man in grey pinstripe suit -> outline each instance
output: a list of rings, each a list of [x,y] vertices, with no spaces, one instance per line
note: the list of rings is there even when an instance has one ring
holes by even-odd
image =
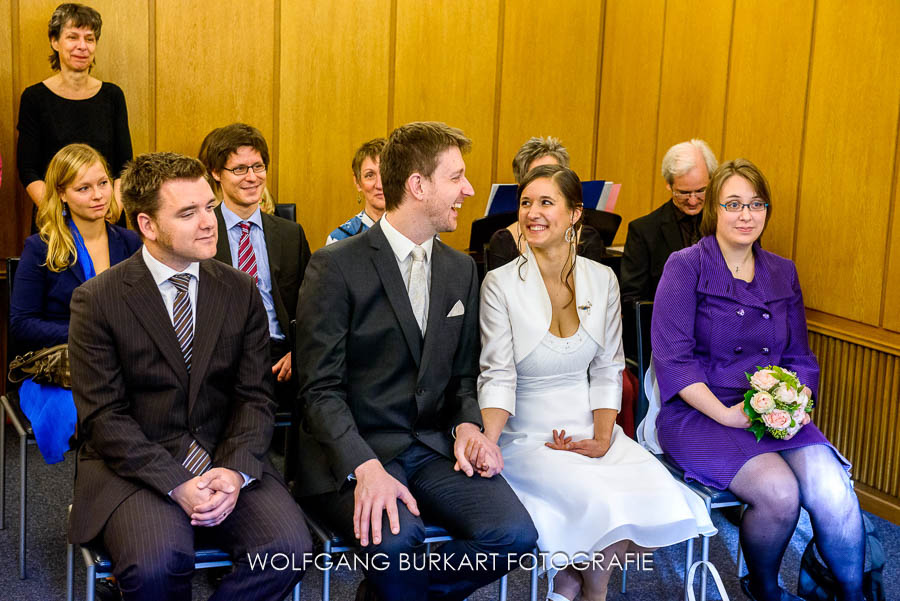
[[[212,259],[216,251],[215,201],[199,161],[169,152],[138,156],[123,176],[123,198],[131,222],[137,225],[145,245],[139,253],[76,289],[71,305],[70,350],[74,394],[83,444],[79,450],[69,538],[81,544],[99,537],[113,559],[114,573],[126,600],[190,600],[194,543],[223,547],[233,555],[234,566],[212,598],[282,600],[302,575],[300,571],[251,568],[250,557],[284,553],[299,558],[312,547],[302,514],[266,457],[273,426],[272,376],[268,358],[268,330],[265,309],[251,277]]]

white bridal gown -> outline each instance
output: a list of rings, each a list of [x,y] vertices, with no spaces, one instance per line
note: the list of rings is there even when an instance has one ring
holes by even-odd
[[[538,548],[546,554],[560,553],[571,558],[576,554],[598,552],[618,541],[628,539],[644,547],[662,547],[715,531],[704,505],[687,487],[673,478],[662,464],[615,425],[610,448],[604,457],[591,458],[571,452],[549,449],[544,443],[552,441],[552,429],[563,430],[575,440],[593,437],[593,418],[589,403],[588,365],[598,352],[598,345],[581,326],[573,336],[559,339],[548,332],[534,350],[516,364],[515,415],[510,417],[499,440],[505,463],[503,474],[532,517],[539,534]],[[558,564],[561,556],[555,556],[554,565]]]

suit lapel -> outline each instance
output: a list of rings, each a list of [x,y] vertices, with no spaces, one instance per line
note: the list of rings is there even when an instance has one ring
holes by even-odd
[[[216,263],[204,260],[200,265],[200,273],[195,310],[195,323],[193,343],[193,352],[188,403],[188,410],[190,413],[208,368],[211,355],[217,341],[227,309],[224,301],[230,297],[229,291],[218,276],[217,270],[221,268]]]
[[[431,271],[427,323],[422,362],[420,368],[420,372],[424,371],[430,359],[441,347],[440,342],[440,330],[446,317],[444,312],[448,303],[445,301],[447,276],[449,269],[449,257],[446,249],[438,240],[434,240],[431,259]]]
[[[396,256],[384,235],[378,223],[370,229],[369,240],[373,251],[372,260],[407,342],[418,368],[421,362],[422,346],[422,339],[421,332],[412,310],[408,294],[398,267]]]
[[[268,214],[261,212],[261,219],[263,226],[263,233],[265,241],[271,284],[271,293],[275,305],[276,313],[282,332],[287,335],[289,331],[290,322],[288,310],[284,305],[278,283],[281,275],[281,261],[283,237],[277,231],[277,222]]]
[[[146,266],[141,253],[137,253],[128,260],[128,271],[125,278],[125,284],[128,288],[125,293],[124,299],[131,309],[135,317],[156,345],[165,359],[170,365],[185,389],[188,389],[188,375],[181,349],[178,343],[173,326],[159,289]]]
[[[661,229],[668,249],[666,256],[674,252],[683,248],[683,242],[679,225],[674,216],[674,212],[679,210],[672,205],[669,210],[665,211]],[[671,199],[668,203],[674,203]]]
[[[220,204],[214,210],[217,222],[217,251],[214,259],[232,266],[232,258],[227,230]]]

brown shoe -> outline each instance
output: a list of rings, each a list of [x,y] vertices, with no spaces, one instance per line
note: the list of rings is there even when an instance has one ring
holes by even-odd
[[[370,582],[364,578],[360,583],[355,596],[355,601],[379,601]]]

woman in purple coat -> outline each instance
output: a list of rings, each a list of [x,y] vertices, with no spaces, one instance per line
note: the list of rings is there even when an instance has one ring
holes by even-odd
[[[657,419],[658,438],[664,451],[685,471],[685,477],[719,489],[728,489],[747,505],[739,534],[750,574],[741,581],[744,591],[751,599],[773,601],[800,599],[778,587],[778,573],[783,555],[796,525],[801,505],[809,512],[818,548],[838,580],[845,600],[862,600],[862,578],[864,562],[864,533],[859,504],[848,477],[849,462],[834,448],[814,424],[808,423],[789,439],[780,440],[767,436],[757,443],[743,408],[743,396],[748,387],[745,372],[754,372],[757,366],[777,365],[796,372],[800,381],[817,394],[819,368],[809,347],[804,305],[794,263],[762,249],[758,241],[772,213],[768,184],[762,174],[751,162],[739,158],[718,167],[707,188],[699,243],[670,256],[655,297],[652,325],[653,360],[663,404]]]

